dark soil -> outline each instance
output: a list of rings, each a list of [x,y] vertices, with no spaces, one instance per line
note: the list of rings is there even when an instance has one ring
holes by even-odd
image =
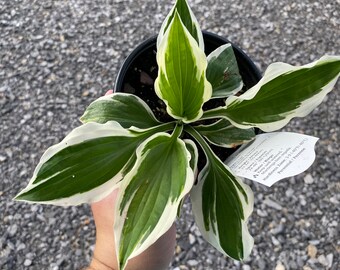
[[[154,82],[157,77],[158,73],[158,68],[156,60],[156,48],[155,46],[141,53],[135,60],[132,66],[128,70],[125,77],[124,83],[124,87],[123,92],[130,93],[136,95],[144,100],[149,106],[155,115],[157,119],[163,122],[168,122],[173,120],[166,112],[166,106],[164,102],[156,95],[154,88]]]

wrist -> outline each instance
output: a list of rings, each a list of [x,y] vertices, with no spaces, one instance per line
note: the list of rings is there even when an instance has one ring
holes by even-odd
[[[146,250],[137,256],[128,261],[126,270],[164,270],[168,268],[174,254],[176,242],[176,229],[174,223],[171,228],[152,245]],[[92,261],[88,270],[118,270],[118,265],[116,257],[116,252],[114,244],[114,236],[112,231],[111,234],[103,233],[97,230],[96,237],[96,243]]]
[[[111,267],[98,259],[97,259],[94,255],[90,264],[86,270],[115,270],[115,268]]]

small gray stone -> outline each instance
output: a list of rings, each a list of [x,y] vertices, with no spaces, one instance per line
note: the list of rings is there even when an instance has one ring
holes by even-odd
[[[326,257],[328,262],[328,267],[331,268],[333,264],[333,260],[334,256],[331,252],[330,255],[329,253]]]
[[[328,266],[329,265],[329,261],[328,260],[325,256],[326,255],[321,254],[323,255],[321,255],[317,258],[318,262],[324,266]]]
[[[11,237],[15,236],[18,230],[18,225],[16,224],[12,224],[14,225],[9,226],[7,230],[8,233],[10,237]]]
[[[265,210],[257,209],[256,208],[256,212],[258,216],[263,217],[267,217],[268,215],[268,214]]]
[[[294,193],[294,190],[292,188],[288,188],[285,193],[287,197],[292,197]]]
[[[242,270],[251,270],[251,267],[248,265],[246,264],[242,266]]]
[[[81,256],[83,252],[82,251],[81,249],[77,249],[75,253],[77,257],[78,256]]]
[[[311,240],[308,242],[312,245],[316,245],[315,246],[320,244],[320,241],[318,240]]]
[[[24,250],[26,247],[27,246],[23,243],[19,243],[21,244],[17,245],[17,251]]]
[[[29,266],[33,263],[32,262],[30,259],[25,259],[24,264],[24,266],[28,267]]]
[[[313,184],[314,183],[314,179],[311,174],[307,174],[304,178],[304,182],[307,184]]]
[[[60,269],[58,265],[52,264],[51,266],[51,270],[59,270]]]
[[[0,259],[3,258],[5,258],[9,256],[11,252],[11,250],[7,245],[5,248],[0,250]]]
[[[279,246],[280,244],[280,243],[273,235],[271,238],[272,242],[275,246]]]
[[[264,200],[263,203],[269,207],[280,211],[281,209],[282,211],[282,206],[276,202],[268,198]]]
[[[32,252],[27,253],[25,256],[27,259],[33,260],[35,256]]]
[[[260,258],[258,261],[258,263],[259,269],[263,270],[267,269],[266,263],[264,259]]]
[[[338,198],[337,200],[336,196],[332,196],[329,200],[330,200],[330,202],[336,205],[340,204],[339,203]]]
[[[0,155],[0,163],[1,163],[7,160],[7,157],[2,155]]]
[[[273,235],[277,235],[283,233],[285,229],[284,225],[283,224],[279,224],[278,226],[274,228],[270,231]]]
[[[198,261],[194,260],[188,260],[187,263],[189,266],[197,266],[198,265]]]
[[[189,237],[189,241],[190,245],[192,245],[196,242],[196,238],[194,237],[195,236],[190,233],[188,239]]]
[[[278,262],[275,268],[275,270],[285,270],[285,266],[280,262]]]
[[[303,267],[303,270],[313,270],[313,269],[306,265]]]

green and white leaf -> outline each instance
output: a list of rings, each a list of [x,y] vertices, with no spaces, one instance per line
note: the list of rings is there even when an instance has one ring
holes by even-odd
[[[122,182],[121,189],[122,191],[117,200],[116,217],[114,229],[116,238],[117,255],[120,267],[120,269],[124,269],[128,260],[144,251],[169,229],[175,220],[179,205],[184,196],[189,192],[192,187],[194,179],[193,171],[190,166],[190,154],[187,150],[184,142],[174,135],[170,135],[166,133],[160,133],[154,135],[141,144],[136,151],[137,155],[137,160],[135,165],[132,170],[128,173]]]
[[[192,122],[197,120],[202,116],[203,112],[202,107],[204,103],[210,99],[212,91],[211,84],[207,81],[206,76],[207,61],[204,52],[199,48],[197,44],[183,24],[177,12],[175,12],[174,18],[168,28],[160,45],[157,55],[157,61],[159,69],[157,78],[155,82],[155,90],[157,94],[166,104],[168,114],[174,118],[179,119],[186,123]]]
[[[263,78],[253,87],[239,97],[229,97],[226,101],[226,106],[205,112],[203,119],[219,117],[223,117],[227,119],[234,125],[240,128],[244,128],[257,127],[267,132],[278,130],[283,127],[294,117],[303,117],[307,115],[322,102],[325,97],[333,88],[340,74],[340,56],[325,56],[318,60],[305,66],[296,67],[283,63],[275,63],[270,65],[265,73]]]
[[[179,16],[181,19],[186,28],[191,35],[196,41],[203,52],[204,50],[204,44],[203,35],[198,22],[196,18],[186,0],[177,0],[175,4],[163,22],[157,40],[157,49],[159,49],[160,45],[165,34],[175,15],[176,11],[178,12]]]
[[[184,139],[183,141],[185,142],[186,148],[189,152],[191,157],[190,162],[190,166],[194,174],[194,175],[196,179],[197,169],[198,159],[199,155],[198,154],[198,150],[196,145],[193,141],[188,139]],[[178,209],[177,214],[177,218],[180,218],[181,210],[184,203],[185,198],[183,198],[180,203]]]
[[[192,129],[190,133],[198,140],[205,152],[207,159],[207,163],[198,176],[198,184],[194,186],[190,194],[193,212],[197,226],[205,239],[217,249],[224,254],[236,260],[242,260],[248,257],[250,253],[254,243],[253,239],[248,231],[247,225],[247,221],[253,210],[253,194],[249,186],[243,183],[241,179],[232,174],[228,167],[220,161],[218,157],[214,154],[207,144],[199,134]]]
[[[195,129],[202,135],[211,143],[220,147],[231,148],[241,145],[254,139],[256,134],[253,128],[247,129],[240,129],[232,125],[228,120],[224,119],[220,119],[220,120],[210,125],[204,125],[196,126]]]
[[[239,72],[238,66],[234,52],[231,44],[226,44],[221,46],[211,53],[207,58],[208,62],[207,73],[206,75],[208,80],[212,86],[212,98],[224,98],[233,95],[237,93],[242,89],[243,85],[242,77]]]
[[[75,129],[59,143],[47,149],[41,158],[27,187],[19,193],[15,199],[23,201],[60,205],[77,205],[83,203],[91,203],[102,199],[118,186],[123,177],[126,172],[125,167],[129,162],[139,144],[146,139],[146,134],[140,133],[140,134],[126,130],[116,122],[107,122],[106,124],[90,123],[85,124]]]
[[[136,96],[131,94],[121,93],[115,93],[113,94],[104,96],[96,100],[90,104],[83,115],[80,119],[83,123],[91,122],[104,123],[111,121],[117,121],[121,126],[125,128],[129,128],[132,126],[143,129],[149,128],[161,124],[156,118],[147,104],[143,100]]]

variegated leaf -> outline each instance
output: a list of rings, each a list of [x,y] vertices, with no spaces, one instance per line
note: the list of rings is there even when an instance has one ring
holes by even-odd
[[[83,123],[91,122],[104,123],[111,121],[117,121],[121,126],[125,128],[129,128],[133,126],[144,129],[152,127],[161,124],[155,117],[148,105],[141,99],[135,95],[123,93],[115,93],[113,94],[104,96],[92,102],[86,110],[84,114],[80,119]]]
[[[178,207],[182,199],[190,190],[193,184],[194,176],[190,164],[190,154],[187,150],[183,141],[177,138],[177,136],[164,133],[160,133],[151,137],[138,147],[137,152],[137,160],[135,165],[132,170],[128,173],[122,182],[121,190],[123,191],[118,197],[117,201],[115,226],[114,227],[116,239],[117,253],[120,269],[124,269],[128,260],[144,251],[169,229],[175,220]]]
[[[256,134],[253,128],[247,129],[240,129],[232,125],[227,119],[222,119],[210,125],[201,125],[194,128],[202,135],[211,143],[220,147],[233,148],[246,142],[250,141],[254,139]]]
[[[206,57],[203,51],[199,48],[197,44],[183,24],[177,12],[176,11],[174,17],[165,34],[157,54],[157,61],[159,68],[158,76],[155,82],[155,90],[158,96],[166,103],[168,114],[174,118],[179,119],[186,123],[192,122],[200,118],[203,113],[202,107],[205,102],[211,98],[211,85],[207,80],[205,76],[207,65]]]
[[[88,123],[75,129],[59,143],[49,148],[42,156],[27,187],[18,194],[15,199],[23,201],[60,205],[77,205],[83,203],[91,203],[99,200],[103,198],[116,188],[123,177],[129,171],[126,169],[132,167],[130,163],[134,161],[134,154],[136,149],[140,143],[153,134],[152,129],[143,133],[134,132],[126,130],[116,122],[111,121],[104,124],[92,123]]]
[[[185,142],[186,147],[189,152],[191,157],[190,162],[190,167],[194,173],[196,179],[197,172],[198,160],[199,155],[198,154],[198,150],[196,145],[193,141],[188,139],[184,139],[183,141]],[[181,210],[184,203],[185,198],[183,198],[178,208],[177,215],[178,218],[180,218]]]
[[[211,53],[207,58],[208,62],[207,72],[206,75],[208,80],[212,86],[212,98],[224,98],[235,94],[241,90],[243,86],[242,76],[239,73],[238,65],[231,44],[226,44],[221,46]]]
[[[240,178],[234,176],[227,166],[221,162],[217,156],[212,151],[202,137],[193,129],[189,128],[189,132],[201,145],[207,157],[207,163],[198,176],[198,184],[194,186],[190,194],[193,212],[197,226],[205,239],[217,249],[224,254],[236,260],[243,260],[250,254],[254,241],[248,231],[247,224],[247,220],[253,210],[253,194],[249,186],[245,185]]]
[[[159,49],[162,40],[164,36],[166,31],[171,23],[175,15],[176,10],[177,11],[182,21],[186,28],[194,39],[196,40],[200,48],[204,51],[204,44],[203,35],[198,22],[196,18],[186,0],[176,0],[175,4],[165,19],[161,27],[157,40],[157,49]]]
[[[296,67],[282,63],[275,63],[269,66],[262,79],[253,87],[239,97],[229,97],[226,101],[226,106],[205,112],[203,119],[222,117],[226,118],[234,125],[240,128],[245,128],[256,127],[268,132],[277,130],[285,126],[293,117],[303,117],[307,115],[322,102],[324,98],[333,88],[340,74],[340,56],[325,56],[318,60],[305,66]]]

